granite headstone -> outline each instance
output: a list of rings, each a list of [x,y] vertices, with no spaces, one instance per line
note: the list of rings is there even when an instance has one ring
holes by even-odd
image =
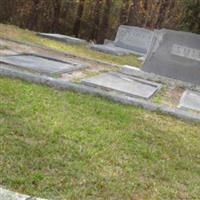
[[[133,26],[129,26],[121,25],[119,28],[114,42],[110,43],[109,42],[103,45],[91,45],[92,49],[106,53],[109,53],[115,55],[121,55],[134,54],[142,56],[146,55],[151,44],[151,43],[153,36],[153,31]]]
[[[144,64],[142,68],[143,71],[152,73],[157,74],[171,78],[188,82],[195,84],[200,84],[200,35],[186,32],[175,31],[163,29],[158,31],[155,31],[153,40],[149,51],[145,60]]]

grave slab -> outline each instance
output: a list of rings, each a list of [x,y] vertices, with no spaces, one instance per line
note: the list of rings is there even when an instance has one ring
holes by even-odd
[[[186,90],[182,96],[181,100],[180,101],[179,107],[184,109],[188,109],[195,110],[200,112],[200,93],[191,91],[192,90]]]
[[[110,43],[108,44],[100,45],[96,44],[95,46],[95,44],[90,46],[90,48],[96,51],[99,51],[100,52],[109,54],[114,55],[120,56],[127,55],[131,54],[132,52],[129,50],[118,47],[117,47],[114,45]]]
[[[37,35],[42,37],[58,41],[70,44],[77,45],[85,44],[88,42],[85,40],[77,38],[64,35],[60,34],[46,33],[38,33]]]
[[[0,62],[15,66],[24,69],[34,71],[39,73],[43,73],[49,75],[64,73],[65,73],[77,70],[84,67],[85,66],[77,63],[67,62],[66,62],[58,60],[45,57],[43,57],[31,54],[20,54],[18,55],[0,56]]]
[[[141,79],[125,75],[116,72],[112,72],[112,73],[101,74],[101,75],[84,80],[81,82],[85,85],[95,87],[99,87],[107,90],[111,90],[116,91],[131,97],[141,97],[139,98],[149,99],[154,93],[160,89],[162,85],[154,82],[148,81]]]
[[[200,35],[191,33],[163,29],[155,32],[151,47],[145,60],[144,64],[142,68],[143,71],[152,73],[179,80],[195,84],[200,85]]]

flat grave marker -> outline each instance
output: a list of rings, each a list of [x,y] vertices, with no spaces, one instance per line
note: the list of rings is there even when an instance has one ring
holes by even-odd
[[[85,40],[74,37],[64,35],[60,34],[46,33],[38,33],[37,35],[42,37],[58,41],[70,44],[76,45],[87,44],[87,41]]]
[[[19,68],[31,70],[36,72],[43,73],[49,75],[71,72],[72,71],[77,70],[84,67],[83,65],[75,63],[70,62],[66,62],[58,60],[45,57],[43,57],[31,54],[17,54],[19,55],[0,56],[0,62],[15,66]]]
[[[113,90],[124,94],[131,97],[138,97],[146,99],[148,99],[157,91],[161,88],[161,84],[156,83],[154,82],[148,81],[133,77],[121,74],[116,72],[112,72],[112,73],[101,74],[101,75],[87,79],[82,81],[82,83],[88,86],[104,88],[103,89]]]
[[[180,101],[179,107],[184,109],[188,109],[195,110],[200,112],[200,93],[194,92],[190,90],[186,90],[182,96],[181,100]]]

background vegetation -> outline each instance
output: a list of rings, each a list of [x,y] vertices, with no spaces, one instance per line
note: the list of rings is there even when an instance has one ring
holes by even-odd
[[[54,32],[64,34],[72,35],[101,43],[103,42],[105,38],[113,39],[117,29],[120,24],[132,25],[149,28],[150,29],[159,29],[164,27],[177,30],[183,30],[200,33],[200,0],[0,0],[0,23],[7,23],[17,25],[23,28],[27,28],[32,30],[44,32]]]

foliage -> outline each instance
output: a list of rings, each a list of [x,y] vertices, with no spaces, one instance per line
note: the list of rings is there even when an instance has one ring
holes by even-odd
[[[184,30],[190,31],[192,30],[193,32],[200,33],[200,1],[198,0],[184,0],[183,3],[184,9],[184,13],[182,21],[180,25],[180,27]]]
[[[55,32],[65,34],[78,36],[90,40],[96,41],[102,43],[105,38],[114,39],[117,28],[121,24],[134,25],[154,29],[166,28],[175,29],[182,29],[197,32],[200,30],[199,26],[200,22],[199,17],[199,0],[115,0],[117,1],[111,0],[0,0],[0,22],[5,23],[9,23],[17,25],[23,28],[27,28],[32,30],[44,32]]]

